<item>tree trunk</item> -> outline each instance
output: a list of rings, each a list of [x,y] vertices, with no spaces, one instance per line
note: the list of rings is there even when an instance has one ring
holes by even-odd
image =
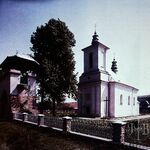
[[[53,104],[52,115],[55,116],[56,116],[56,113],[55,108],[56,110],[55,103],[55,99],[53,99]]]

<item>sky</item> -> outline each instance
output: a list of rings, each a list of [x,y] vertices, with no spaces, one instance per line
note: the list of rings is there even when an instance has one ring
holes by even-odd
[[[145,95],[150,94],[150,32],[150,0],[75,0],[77,1],[71,0],[0,0],[0,64],[7,56],[16,54],[16,52],[27,54],[31,54],[30,47],[32,47],[30,42],[30,38],[33,32],[35,32],[37,27],[43,25],[48,22],[51,18],[58,18],[62,21],[64,21],[71,31],[74,33],[76,41],[76,45],[73,49],[75,54],[76,68],[75,72],[78,72],[78,78],[83,71],[83,52],[80,50],[90,45],[95,28],[94,27],[96,23],[96,30],[99,37],[99,41],[109,47],[110,49],[107,54],[107,69],[109,70],[111,67],[111,63],[114,57],[116,58],[118,67],[118,75],[120,78],[121,82],[129,84],[139,89],[139,95]]]

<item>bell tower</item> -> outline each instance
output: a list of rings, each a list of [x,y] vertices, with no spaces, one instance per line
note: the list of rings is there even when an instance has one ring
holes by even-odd
[[[107,82],[108,82],[109,74],[106,70],[106,55],[107,51],[109,48],[103,44],[99,42],[99,37],[95,31],[93,37],[92,35],[92,40],[91,45],[83,49],[82,50],[84,54],[84,71],[80,77],[79,84],[79,93],[80,97],[79,104],[79,113],[84,116],[101,116],[101,99],[102,101],[101,93],[102,85],[103,85],[102,81]],[[107,89],[106,94],[103,94],[104,98],[102,99],[107,99],[108,95],[108,91]]]
[[[91,45],[83,49],[82,50],[84,54],[84,71],[81,77],[80,78],[80,82],[89,82],[89,79],[98,80],[100,80],[100,77],[96,76],[101,72],[106,73],[107,75],[106,66],[106,55],[107,51],[109,48],[103,44],[99,42],[98,36],[99,37],[96,32],[95,30],[92,40]],[[85,76],[88,76],[88,81],[85,81]]]

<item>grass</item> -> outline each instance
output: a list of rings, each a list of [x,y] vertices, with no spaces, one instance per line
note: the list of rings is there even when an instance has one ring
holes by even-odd
[[[108,149],[114,150],[118,149],[116,150],[128,149],[126,148],[121,148],[107,144],[106,144],[99,142],[89,141],[91,140],[86,141],[85,139],[73,138],[66,137],[59,133],[55,132],[51,130],[47,130],[33,126],[29,125],[25,125],[20,123],[8,122],[0,122],[0,150],[101,150],[99,149],[106,150],[110,150]]]

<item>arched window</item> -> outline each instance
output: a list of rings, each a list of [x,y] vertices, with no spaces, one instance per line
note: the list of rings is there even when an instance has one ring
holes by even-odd
[[[120,98],[120,105],[123,105],[123,95],[121,93]]]
[[[128,105],[130,105],[130,96],[128,96]]]
[[[135,105],[135,96],[133,99],[133,105]]]

